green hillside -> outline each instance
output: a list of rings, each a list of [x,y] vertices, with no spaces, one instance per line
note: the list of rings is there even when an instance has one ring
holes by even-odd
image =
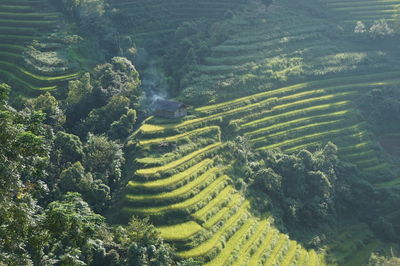
[[[66,81],[75,78],[76,74],[63,70],[54,73],[41,71],[41,67],[57,67],[57,62],[53,62],[41,61],[40,52],[45,52],[47,53],[56,52],[61,43],[46,42],[41,46],[37,47],[39,52],[31,56],[28,62],[24,61],[22,56],[31,42],[35,40],[40,41],[43,35],[50,33],[52,29],[57,28],[61,14],[52,7],[47,0],[16,0],[14,1],[0,1],[0,8],[0,78],[3,82],[7,82],[14,85],[15,89],[19,89],[28,94],[33,90],[51,90],[62,84]]]
[[[400,0],[213,0],[0,0],[0,266],[39,265],[74,266],[90,265],[207,266],[233,265],[237,266],[308,265],[382,266],[397,265],[400,255],[400,185],[400,73],[398,44],[400,39]]]

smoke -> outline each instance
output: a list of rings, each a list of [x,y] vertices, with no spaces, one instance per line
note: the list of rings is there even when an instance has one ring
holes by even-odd
[[[158,100],[163,100],[168,98],[168,92],[169,88],[167,83],[167,79],[163,72],[158,68],[156,63],[153,59],[149,59],[147,53],[144,52],[143,56],[147,57],[146,64],[139,69],[140,74],[142,83],[141,86],[143,92],[142,96],[140,100],[140,108],[144,113],[149,114],[153,113],[155,106],[155,102]]]

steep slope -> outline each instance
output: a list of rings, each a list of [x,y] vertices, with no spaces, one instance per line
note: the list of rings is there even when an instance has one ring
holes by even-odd
[[[116,9],[122,11],[115,19],[120,25],[124,25],[125,32],[133,32],[138,39],[152,39],[162,36],[166,36],[174,32],[178,26],[187,21],[188,22],[203,18],[209,21],[214,21],[222,18],[227,11],[245,7],[247,3],[245,0],[236,0],[230,1],[226,0],[216,1],[174,0],[170,1],[154,0],[149,1],[139,0],[110,0],[111,6]]]
[[[66,72],[50,73],[44,73],[34,68],[30,68],[26,61],[23,59],[22,55],[26,49],[26,45],[31,43],[34,40],[40,40],[42,35],[48,33],[57,26],[61,13],[55,12],[47,0],[0,0],[0,79],[13,85],[14,89],[24,89],[26,94],[32,93],[32,90],[47,90],[54,89],[65,81],[75,77],[77,75]],[[41,61],[40,58],[33,56],[29,59],[32,61],[32,66],[46,65],[52,67],[54,62]],[[57,45],[53,43],[46,43],[46,47],[41,47],[42,50],[48,53],[54,51]]]
[[[122,215],[127,219],[132,215],[149,216],[159,229],[163,238],[177,246],[179,256],[183,258],[194,258],[208,265],[322,265],[322,261],[314,251],[308,251],[284,234],[279,232],[271,223],[270,219],[259,220],[249,213],[249,203],[232,185],[231,178],[227,175],[230,166],[223,163],[220,157],[225,151],[226,147],[221,141],[219,126],[203,126],[199,123],[193,124],[189,119],[188,121],[173,125],[153,125],[145,124],[139,131],[139,141],[131,146],[135,153],[144,156],[134,161],[138,168],[126,188],[125,195],[120,203]],[[160,127],[155,130],[148,130],[152,127]],[[191,129],[195,124],[197,128]]]

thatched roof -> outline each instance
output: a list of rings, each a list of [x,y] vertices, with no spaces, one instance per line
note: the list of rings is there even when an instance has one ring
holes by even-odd
[[[171,112],[175,112],[179,110],[180,108],[184,108],[186,106],[182,103],[172,101],[164,100],[157,100],[155,103],[156,110],[159,111],[159,110]]]

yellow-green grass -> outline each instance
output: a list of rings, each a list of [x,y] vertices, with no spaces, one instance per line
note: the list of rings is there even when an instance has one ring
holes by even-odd
[[[262,147],[261,147],[256,150],[261,150],[272,149],[276,148],[290,145],[294,145],[297,143],[307,141],[312,141],[315,139],[326,137],[326,136],[335,137],[341,134],[343,134],[347,131],[353,130],[357,130],[361,128],[361,126],[365,125],[366,124],[362,122],[355,125],[331,130],[312,134],[295,138],[294,139],[290,139],[277,143]]]
[[[291,240],[290,242],[289,249],[285,254],[282,260],[279,265],[284,266],[289,266],[292,262],[293,258],[294,258],[299,247],[295,241]]]
[[[383,80],[387,78],[395,79],[398,77],[399,71],[394,71],[392,72],[385,72],[373,74],[354,76],[345,77],[341,77],[330,79],[315,81],[292,85],[287,87],[281,88],[275,90],[263,92],[239,98],[229,101],[212,105],[201,107],[195,110],[201,112],[205,112],[214,111],[223,108],[225,108],[231,105],[234,107],[239,104],[246,104],[250,101],[255,100],[259,98],[271,97],[275,92],[280,93],[289,92],[296,89],[304,88],[314,86],[331,86],[331,84],[342,84],[349,83],[342,86],[353,86],[358,82],[376,79],[381,79]],[[368,84],[357,84],[357,86],[364,86]],[[335,86],[332,86],[331,89],[335,88]]]
[[[174,142],[180,139],[191,136],[196,135],[198,135],[202,133],[214,130],[219,130],[219,126],[208,126],[210,127],[206,127],[197,129],[180,134],[172,136],[166,137],[156,138],[147,140],[143,140],[139,141],[139,145],[142,146],[150,145],[155,144],[167,142]]]
[[[153,201],[168,200],[181,197],[185,195],[189,195],[195,191],[199,191],[203,187],[213,181],[221,171],[223,169],[217,168],[211,168],[201,175],[190,182],[172,191],[157,194],[153,194],[137,195],[138,194],[131,195],[129,194],[125,196],[128,201],[137,201],[141,202],[146,201]]]
[[[182,181],[191,177],[203,171],[213,164],[213,160],[208,158],[183,171],[169,177],[152,181],[145,182],[141,182],[129,181],[127,187],[134,189],[159,189],[171,186],[177,184]]]
[[[230,109],[237,106],[238,105],[244,105],[249,103],[253,101],[256,101],[260,99],[274,96],[277,94],[286,93],[299,89],[305,88],[309,86],[309,84],[305,83],[301,83],[303,84],[298,84],[273,90],[255,94],[248,96],[225,102],[220,103],[218,104],[201,107],[194,109],[197,111],[207,113],[211,111],[215,111],[229,107],[229,109]]]
[[[172,241],[176,240],[174,241],[184,240],[189,238],[203,229],[199,224],[193,221],[189,221],[184,223],[174,225],[166,226],[162,226],[157,228],[160,233],[161,237],[166,240]]]
[[[319,146],[321,144],[320,140],[319,142],[313,142],[300,145],[292,147],[288,149],[285,149],[285,152],[290,153],[298,151],[304,149],[309,149]]]
[[[392,4],[400,3],[398,0],[365,0],[363,1],[335,1],[327,2],[327,5],[330,6],[353,6],[362,7],[363,5],[367,5],[367,6],[371,5],[375,5],[389,3],[394,3]]]
[[[343,158],[347,160],[356,160],[364,158],[370,158],[377,155],[375,150],[366,150],[368,151],[360,152],[362,151],[358,152],[349,154],[342,155],[342,159]]]
[[[231,195],[237,191],[231,186],[228,186],[225,188],[205,206],[194,213],[191,216],[196,219],[204,222],[209,214],[211,212],[216,208],[222,205],[227,201],[231,199]]]
[[[235,114],[253,109],[264,105],[270,102],[273,99],[268,99],[263,101],[252,104],[235,109],[207,116],[184,121],[184,122],[178,124],[160,125],[152,125],[146,124],[141,127],[142,133],[147,134],[155,133],[170,129],[178,129],[183,128],[187,126],[199,124],[207,122],[218,119],[224,116]]]
[[[258,144],[256,143],[272,140],[277,137],[286,136],[294,132],[297,133],[301,132],[302,130],[313,129],[318,129],[318,127],[322,127],[335,125],[339,125],[348,120],[344,119],[338,119],[340,120],[327,121],[309,124],[298,127],[294,127],[287,130],[268,135],[254,139],[249,140],[253,144]]]
[[[0,14],[0,18],[4,18],[2,19],[8,18],[15,19],[34,20],[34,21],[44,19],[56,19],[59,17],[59,13],[43,13],[39,12],[31,13],[25,13],[7,12],[1,11]]]
[[[0,26],[0,32],[3,34],[18,34],[27,35],[31,35],[33,36],[37,34],[37,30],[35,28],[29,27],[19,27],[21,26],[16,27]]]
[[[364,149],[364,144],[368,143],[372,143],[368,140],[367,142],[362,142],[365,138],[369,138],[369,132],[365,130],[361,130],[361,131],[351,134],[340,136],[340,138],[329,138],[329,135],[325,138],[320,139],[317,141],[313,141],[308,143],[296,145],[292,147],[284,149],[285,152],[293,152],[297,151],[301,149],[316,147],[321,145],[323,141],[332,141],[333,143],[337,143],[336,140],[341,141],[346,140],[347,142],[351,142],[355,143],[359,142],[363,145],[354,144],[356,145],[346,146],[347,147],[360,147],[357,149]],[[339,156],[341,156],[345,153],[341,151],[343,146],[339,146]]]
[[[25,49],[25,47],[20,45],[8,44],[6,44],[0,43],[0,49],[3,51],[7,51],[17,53],[22,53]]]
[[[257,243],[264,235],[264,231],[269,230],[270,230],[270,226],[269,221],[266,219],[259,223],[257,228],[255,232],[252,235],[240,249],[238,252],[236,257],[237,257],[235,262],[233,262],[232,266],[241,266],[245,265],[245,262],[249,256],[249,254],[250,250],[254,243]]]
[[[221,244],[221,238],[226,234],[239,223],[242,219],[246,219],[249,216],[247,211],[248,205],[244,204],[235,214],[231,216],[217,232],[213,234],[211,238],[197,246],[192,249],[180,252],[178,252],[178,255],[183,258],[197,257],[204,256],[214,248]]]
[[[352,153],[357,150],[368,148],[374,145],[373,144],[371,141],[365,141],[357,144],[356,144],[344,147],[341,147],[339,151],[343,154],[350,152]]]
[[[279,239],[277,243],[273,249],[268,255],[266,261],[262,264],[265,266],[275,265],[272,263],[274,263],[277,257],[282,250],[282,246],[283,248],[284,244],[287,244],[288,240],[288,236],[284,234],[281,234]]]
[[[80,73],[76,73],[51,77],[38,75],[30,72],[21,67],[18,66],[8,62],[1,61],[0,63],[5,66],[7,66],[11,68],[14,68],[24,74],[36,80],[41,81],[47,82],[49,81],[53,82],[60,81],[69,80],[75,78],[80,75]]]
[[[395,186],[399,186],[400,184],[400,178],[396,178],[396,179],[389,181],[381,183],[375,184],[375,187],[380,189],[393,187]]]
[[[307,111],[312,110],[326,110],[325,107],[327,106],[331,107],[333,106],[338,107],[343,105],[345,106],[350,102],[344,101],[337,104],[330,104],[322,105],[323,107],[321,109],[317,108],[322,106],[314,106],[310,108],[304,108],[306,109],[292,111],[285,113],[279,114],[274,116],[270,116],[270,121],[269,119],[271,125],[254,131],[244,133],[245,137],[251,137],[255,135],[268,133],[268,132],[280,130],[294,125],[300,123],[309,122],[317,119],[341,116],[354,112],[354,109],[348,109],[335,112],[321,114],[319,115],[312,115],[290,120],[285,122],[279,123],[279,120],[287,119],[300,114],[306,114],[304,111],[308,109]]]
[[[275,229],[271,228],[270,231],[268,231],[266,236],[263,242],[259,245],[255,251],[251,256],[248,262],[248,265],[259,265],[259,261],[260,262],[262,257],[268,248],[269,248],[273,245],[275,241],[278,236],[280,237],[279,232]]]
[[[232,197],[226,207],[224,207],[218,211],[215,215],[208,219],[203,225],[205,228],[210,229],[218,222],[229,216],[229,215],[235,207],[240,206],[243,201],[243,197],[239,194],[237,193],[232,196]],[[248,202],[243,203],[247,206],[248,206]]]
[[[153,215],[160,214],[171,211],[182,210],[194,207],[199,204],[205,201],[205,199],[207,204],[210,196],[214,195],[223,189],[227,184],[231,182],[231,180],[228,176],[224,175],[225,176],[221,176],[199,193],[193,197],[185,200],[181,202],[173,204],[167,206],[155,207],[135,208],[131,208],[127,207],[123,208],[123,211],[129,213],[136,213],[146,215]]]
[[[309,255],[308,258],[309,258],[308,265],[312,266],[316,266],[320,265],[319,260],[318,254],[313,250],[310,250],[308,254]]]
[[[224,247],[220,253],[208,263],[204,264],[205,266],[220,265],[229,265],[228,261],[230,257],[234,252],[239,250],[245,240],[244,237],[250,233],[252,228],[256,222],[256,218],[251,218],[246,221],[244,225],[242,225],[240,229],[236,232],[234,234],[228,241],[224,246]]]
[[[373,156],[373,157],[365,159],[364,157],[362,160],[354,160],[353,162],[358,165],[358,166],[362,168],[364,167],[368,167],[379,164],[381,161],[375,156]]]
[[[30,20],[14,19],[0,18],[0,24],[6,25],[21,26],[26,26],[41,27],[45,26],[46,27],[53,25],[57,21],[51,20]]]
[[[383,162],[374,166],[362,168],[363,171],[368,172],[376,172],[389,167],[389,164],[385,162]]]
[[[357,94],[357,91],[346,91],[342,92],[320,96],[312,97],[291,102],[282,104],[278,104],[270,109],[267,113],[271,113],[273,111],[283,111],[287,109],[290,111],[290,109],[298,106],[301,107],[305,104],[310,104],[297,112],[301,112],[305,109],[307,111],[320,110],[328,107],[332,107],[334,103],[339,104],[347,105],[349,102],[345,100],[339,100],[342,98],[351,96]],[[241,125],[241,128],[256,127],[260,124],[269,120],[269,116],[265,117],[248,122]],[[319,106],[317,103],[325,101],[330,101],[335,100],[340,101],[340,103],[335,102],[333,103],[332,102],[328,103],[324,103]],[[293,110],[294,112],[288,114],[292,115],[296,115],[297,110]],[[286,114],[282,114],[282,118]],[[276,117],[280,119],[280,116]],[[316,109],[311,109],[313,107]]]
[[[300,254],[297,260],[296,265],[301,265],[299,266],[306,265],[308,264],[306,263],[308,259],[308,254],[307,250],[302,248],[300,252]]]
[[[140,169],[135,172],[135,175],[147,177],[153,176],[170,170],[175,168],[203,154],[203,153],[207,153],[220,147],[221,147],[221,142],[217,142],[217,143],[212,144],[192,153],[189,154],[175,161],[174,161],[162,166],[144,169]]]
[[[183,122],[178,124],[156,125],[146,124],[142,126],[140,130],[145,134],[149,134],[153,133],[162,132],[169,129],[176,129],[183,128],[187,126],[202,123],[220,118],[226,116],[230,115],[237,114],[265,106],[272,102],[275,100],[285,101],[314,94],[323,93],[326,91],[342,89],[349,89],[349,86],[352,88],[363,88],[373,86],[382,86],[390,84],[394,84],[399,80],[394,79],[389,81],[370,83],[361,83],[350,85],[344,85],[331,87],[323,89],[308,91],[286,96],[279,98],[270,98],[254,103],[243,106],[233,109],[214,114],[204,117],[187,120]],[[295,105],[300,104],[309,103],[315,101],[320,101],[332,99],[338,97],[349,97],[353,95],[357,94],[357,91],[346,91],[344,92],[338,93],[321,96],[313,98],[308,98],[294,102],[279,105],[274,107],[273,109],[289,108]],[[252,121],[255,123],[259,123],[261,121]],[[369,76],[375,76],[374,74]]]
[[[189,120],[183,122],[179,124],[159,125],[154,125],[146,124],[141,127],[142,133],[146,134],[150,134],[164,131],[170,129],[176,129],[183,128],[187,126],[199,124],[214,120],[230,115],[237,115],[244,112],[250,111],[254,111],[258,108],[261,108],[279,99],[277,98],[271,98],[255,103],[244,106],[208,116]],[[313,98],[308,98],[294,102],[278,105],[280,106],[275,106],[272,110],[278,109],[283,109],[292,107],[298,104],[303,104],[317,101],[321,101],[328,100],[340,97],[350,97],[351,95],[355,95],[358,91],[347,91],[349,92],[344,92],[330,95],[320,96]],[[314,94],[317,91],[308,91],[310,92],[296,94],[283,97],[279,100],[286,100],[295,99],[299,97],[303,97]],[[322,90],[318,90],[317,89],[318,93],[322,93]]]

